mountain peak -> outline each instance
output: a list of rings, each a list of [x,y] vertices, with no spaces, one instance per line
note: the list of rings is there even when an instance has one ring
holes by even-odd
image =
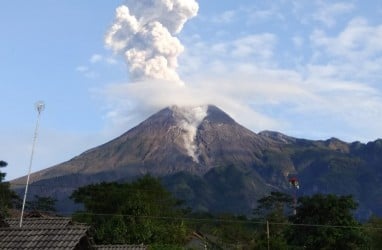
[[[219,108],[213,105],[208,105],[207,120],[211,122],[220,123],[234,124],[235,122],[229,115]]]
[[[198,144],[196,140],[199,127],[204,121],[211,123],[220,124],[228,124],[232,125],[236,123],[230,116],[216,106],[212,105],[186,106],[178,106],[174,105],[168,108],[168,109],[172,111],[172,115],[175,121],[177,126],[182,130],[182,134],[184,145],[188,155],[192,158],[194,162],[199,163],[199,152]]]
[[[173,112],[177,118],[184,119],[191,121],[197,120],[201,122],[202,122],[204,118],[206,118],[210,121],[212,122],[225,123],[233,123],[235,122],[229,115],[219,108],[217,106],[209,104],[210,105],[187,106],[181,106],[173,105],[163,110],[169,110]]]
[[[196,174],[204,174],[212,168],[224,162],[228,164],[248,166],[254,161],[258,161],[261,156],[261,149],[271,143],[235,122],[230,116],[219,108],[213,105],[187,106],[177,106],[173,105],[163,109],[152,115],[135,127],[116,138],[100,146],[90,149],[69,161],[33,174],[33,181],[69,174],[75,174],[79,172],[86,174],[108,173],[122,171],[126,171],[132,176],[147,173],[159,176],[182,171],[187,171]]]

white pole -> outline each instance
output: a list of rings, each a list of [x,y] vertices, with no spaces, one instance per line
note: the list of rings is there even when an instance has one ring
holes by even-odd
[[[23,201],[21,214],[20,219],[20,225],[19,223],[20,228],[22,227],[23,217],[25,206],[28,188],[31,171],[32,164],[33,160],[35,146],[37,138],[38,133],[39,123],[41,113],[44,109],[45,108],[45,104],[41,101],[40,101],[35,104],[38,113],[37,118],[36,125],[34,133],[32,148],[30,159],[28,172],[26,184]]]

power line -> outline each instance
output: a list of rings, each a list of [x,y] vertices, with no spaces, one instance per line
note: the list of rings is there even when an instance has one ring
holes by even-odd
[[[65,184],[60,185],[54,184],[56,185],[40,184],[29,184],[29,188],[31,188],[40,189],[36,191],[50,191],[54,188],[76,189],[77,189],[91,185],[97,186],[98,185],[104,183],[102,182],[97,182],[99,183],[93,183],[85,184],[80,186],[74,185],[63,185]],[[124,188],[133,190],[142,191],[146,191],[154,193],[162,192],[161,190],[155,189],[144,188],[128,187],[124,187]],[[172,194],[178,194],[176,193],[182,194],[187,191],[177,190],[171,191],[167,189],[164,186],[165,192]],[[26,184],[18,183],[12,183],[11,186],[20,186],[24,187],[25,185]],[[122,184],[131,184],[129,183],[108,182],[103,182],[108,184],[113,183]]]
[[[76,212],[71,215],[84,215],[101,216],[99,217],[106,216],[126,217],[143,218],[159,219],[168,220],[180,220],[197,221],[204,222],[202,221],[218,223],[220,222],[223,223],[230,223],[251,224],[255,224],[266,225],[267,221],[242,220],[238,220],[217,218],[202,218],[184,217],[180,216],[176,217],[171,216],[164,216],[144,215],[122,214],[101,213],[82,212]],[[329,224],[308,224],[304,223],[300,224],[301,223],[280,222],[276,222],[268,221],[269,225],[289,226],[306,227],[318,227],[333,228],[356,229],[367,229],[382,230],[382,227],[358,226],[331,225]],[[69,213],[66,214],[70,215]]]

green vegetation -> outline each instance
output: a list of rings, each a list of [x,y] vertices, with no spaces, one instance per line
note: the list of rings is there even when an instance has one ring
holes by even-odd
[[[382,218],[379,218],[375,216],[372,216],[364,225],[364,230],[369,242],[369,249],[382,249]]]
[[[312,196],[300,197],[296,208],[297,214],[293,216],[293,199],[289,195],[279,192],[273,192],[269,195],[258,200],[257,205],[254,209],[252,218],[228,214],[213,215],[208,213],[194,213],[182,208],[181,203],[163,188],[159,180],[148,175],[131,183],[101,183],[80,188],[72,194],[72,199],[84,205],[84,211],[74,214],[74,219],[78,221],[88,223],[93,226],[92,235],[98,244],[144,244],[149,245],[151,249],[195,249],[186,247],[189,242],[196,239],[197,250],[206,246],[210,249],[268,249],[268,244],[271,249],[381,249],[382,243],[382,219],[373,216],[364,226],[355,220],[353,211],[357,208],[357,204],[351,196],[342,196],[317,194]]]
[[[26,209],[29,211],[49,212],[56,212],[55,203],[56,205],[57,200],[51,197],[48,197],[35,195],[33,200],[32,201],[28,201],[26,205]]]
[[[148,176],[146,176],[134,182],[121,184],[117,183],[103,183],[80,188],[73,193],[72,198],[75,202],[84,204],[85,211],[74,214],[74,219],[92,225],[94,229],[93,236],[95,240],[98,244],[139,244],[143,243],[148,244],[154,243],[161,244],[183,244],[188,234],[187,228],[184,221],[180,218],[184,217],[185,211],[180,207],[181,203],[172,197],[161,185],[158,179]]]
[[[293,209],[293,199],[290,195],[279,192],[271,192],[271,194],[258,200],[258,206],[254,210],[254,215],[258,222],[262,222],[266,221],[271,223],[269,226],[269,231],[272,232],[272,236],[269,241],[270,249],[286,249],[287,245],[286,239],[284,236],[288,229],[288,215],[292,213]],[[268,244],[267,235],[267,231],[264,226],[259,229],[260,234],[258,240],[258,246],[262,249],[266,249]]]
[[[6,174],[0,171],[0,219],[5,217],[8,213],[8,209],[12,207],[13,202],[17,197],[16,193],[11,190],[8,182],[4,182],[4,177],[5,179]],[[8,164],[4,161],[0,161],[0,168],[8,166],[6,165]]]
[[[358,249],[366,244],[365,237],[362,231],[361,225],[353,217],[352,211],[356,209],[357,205],[354,201],[351,196],[341,196],[316,194],[310,197],[301,197],[297,209],[297,214],[291,217],[291,222],[299,226],[292,227],[288,233],[288,241],[293,245],[304,247],[308,249]]]

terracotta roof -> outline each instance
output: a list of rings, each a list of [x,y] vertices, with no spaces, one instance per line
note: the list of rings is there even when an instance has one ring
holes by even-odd
[[[4,220],[9,226],[0,228],[0,250],[6,250],[31,249],[42,250],[55,249],[59,250],[82,249],[81,246],[87,246],[97,250],[145,250],[148,248],[143,245],[92,245],[87,235],[89,227],[83,224],[73,223],[70,218],[60,217],[48,217],[44,218],[24,218],[22,228],[19,227],[19,219],[13,218],[8,218]]]
[[[37,228],[41,229],[46,228],[63,228],[69,226],[71,223],[71,218],[61,217],[55,217],[51,218],[24,218],[23,221],[22,228]],[[9,218],[4,220],[11,228],[19,228],[19,223],[20,223],[19,219],[13,218]]]
[[[8,227],[9,226],[8,223],[6,223],[4,219],[1,218],[1,214],[0,217],[0,227]]]
[[[72,224],[70,218],[62,218],[56,217],[54,218],[24,218],[22,227],[20,228],[18,219],[8,219],[4,220],[9,224],[9,227],[4,227],[0,228],[0,250],[33,249],[41,250],[56,249],[77,249],[83,243],[87,246],[89,241],[87,235],[89,227],[81,224]]]
[[[81,239],[87,235],[88,227],[82,226],[72,226],[74,227],[52,229],[46,229],[18,228],[0,228],[0,249],[42,249],[73,249],[79,244]]]
[[[146,246],[142,245],[96,245],[92,247],[96,250],[146,250],[147,248]]]

